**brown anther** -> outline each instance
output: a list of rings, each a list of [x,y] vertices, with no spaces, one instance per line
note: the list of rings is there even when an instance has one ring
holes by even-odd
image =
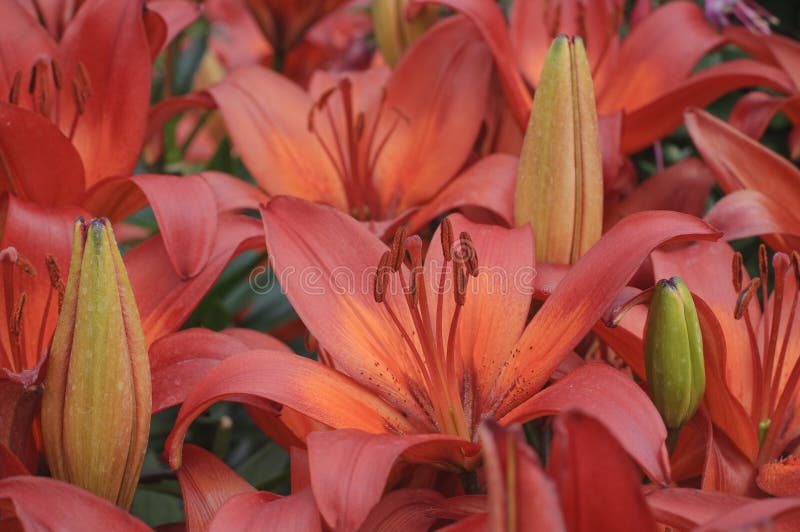
[[[56,59],[51,59],[51,68],[53,80],[55,87],[60,90],[62,83],[62,75],[60,67]]]
[[[743,258],[741,252],[736,252],[733,257],[732,264],[732,278],[734,290],[738,293],[742,290],[743,275],[742,271],[743,263]]]
[[[74,99],[77,109],[78,114],[82,115],[85,111],[85,101],[78,83],[75,78],[72,78],[71,83],[73,90],[73,95]]]
[[[38,61],[33,64],[31,71],[28,87],[28,93],[33,95],[36,85],[37,87],[38,67],[39,62]]]
[[[752,279],[746,288],[740,293],[735,306],[734,315],[735,319],[741,319],[744,315],[752,298],[756,293],[761,283],[761,279],[757,277]]]
[[[385,251],[381,257],[378,265],[374,282],[374,293],[373,291],[374,298],[377,303],[382,303],[384,299],[386,287],[391,271],[391,251]]]
[[[798,255],[797,251],[792,251],[791,258],[792,265],[796,283],[798,289],[800,289],[800,255]]]
[[[10,332],[12,336],[18,337],[22,331],[22,316],[25,304],[27,300],[27,293],[22,292],[14,308],[12,319],[10,325]]]
[[[765,244],[760,244],[758,252],[758,261],[759,275],[765,282],[768,278],[768,270],[769,264],[767,252]]]
[[[10,90],[8,99],[11,104],[17,105],[19,102],[19,98],[21,79],[21,71],[17,71],[14,76]]]
[[[45,260],[51,285],[58,295],[58,307],[60,312],[63,305],[65,291],[65,287],[60,274],[60,270],[53,255],[47,255]]]
[[[462,306],[465,304],[467,289],[467,282],[468,276],[466,264],[462,262],[455,261],[453,264],[454,291],[455,301],[457,305]]]
[[[82,62],[79,60],[76,66],[82,95],[85,101],[86,98],[92,96],[93,92],[92,93],[91,82],[87,72]]]
[[[451,223],[449,218],[444,218],[440,226],[441,246],[445,262],[452,260],[453,232]]]
[[[466,264],[468,272],[474,277],[478,276],[478,260],[477,251],[473,242],[469,234],[465,231],[460,233],[459,238],[462,257]]]
[[[361,140],[364,131],[365,123],[365,116],[363,111],[359,111],[356,117],[355,128],[355,136],[357,140]]]
[[[401,226],[395,231],[391,246],[391,260],[389,264],[394,272],[398,272],[405,259],[407,230],[405,226]]]

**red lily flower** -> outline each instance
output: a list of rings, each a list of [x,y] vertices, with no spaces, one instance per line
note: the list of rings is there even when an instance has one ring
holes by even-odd
[[[315,493],[327,493],[325,500],[316,499],[326,522],[359,525],[376,500],[397,457],[403,453],[457,467],[472,467],[476,457],[475,431],[481,419],[493,415],[505,423],[527,420],[576,405],[600,417],[651,477],[666,483],[665,429],[651,403],[634,383],[614,369],[599,365],[582,366],[542,392],[538,392],[578,340],[586,334],[652,248],[667,240],[716,237],[712,229],[695,218],[673,213],[640,213],[621,222],[578,262],[526,328],[532,292],[525,272],[532,273],[532,238],[528,227],[512,230],[472,224],[456,214],[434,238],[423,267],[420,239],[397,236],[390,250],[356,221],[331,208],[288,197],[277,197],[262,211],[273,267],[303,321],[320,344],[321,363],[275,351],[254,351],[228,358],[209,371],[186,398],[167,446],[172,467],[180,466],[180,443],[191,421],[211,403],[227,398],[265,409],[273,400],[333,428],[353,428],[361,431],[312,432],[307,441],[310,461],[325,460],[330,466],[311,470]],[[450,259],[466,246],[477,251],[481,269]],[[379,262],[380,278],[367,289],[360,284]],[[402,259],[406,249],[410,252],[412,279]],[[369,477],[342,483],[342,477],[361,473]],[[459,289],[439,295],[443,281]],[[358,455],[345,450],[357,442],[364,447]],[[506,284],[488,272],[507,272]],[[455,243],[456,251],[446,262],[444,253]],[[347,247],[330,247],[331,241],[348,241]],[[480,274],[467,282],[465,268]],[[338,485],[351,486],[346,494],[331,488]],[[402,292],[413,283],[416,297]],[[336,402],[319,401],[318,397],[335,396]],[[519,284],[512,288],[514,274]]]
[[[603,147],[608,181],[620,168],[619,154],[630,154],[651,144],[680,125],[682,109],[688,105],[702,106],[730,91],[747,86],[762,85],[785,91],[792,83],[779,69],[751,60],[730,61],[693,74],[692,69],[705,54],[723,44],[726,40],[708,25],[699,7],[689,2],[671,2],[634,21],[629,34],[623,40],[618,33],[623,21],[618,2],[588,2],[589,9],[580,9],[573,0],[554,3],[540,1],[514,2],[508,28],[498,5],[493,0],[412,0],[411,5],[434,3],[445,5],[469,16],[481,31],[494,56],[504,95],[521,131],[526,127],[531,99],[525,81],[535,86],[549,44],[557,31],[575,32],[582,27],[594,79],[597,107],[605,137]]]
[[[283,54],[297,44],[309,27],[321,18],[343,4],[347,0],[247,0],[247,4],[264,35],[278,53]]]
[[[392,73],[383,67],[338,76],[317,72],[307,93],[278,74],[259,67],[240,68],[205,93],[166,103],[155,113],[169,115],[177,109],[202,105],[219,107],[234,144],[257,183],[268,195],[286,194],[328,204],[368,222],[378,235],[406,218],[412,231],[441,213],[462,206],[478,206],[494,213],[510,225],[517,160],[501,154],[486,158],[457,176],[469,158],[483,119],[491,67],[489,54],[469,21],[455,17],[436,26],[417,42]]]

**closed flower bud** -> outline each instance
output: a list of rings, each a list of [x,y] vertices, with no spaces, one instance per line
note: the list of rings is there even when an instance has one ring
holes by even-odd
[[[139,315],[124,265],[108,220],[95,219],[88,223],[78,219],[74,225],[73,248],[64,300],[49,355],[42,406],[42,428],[45,450],[52,475],[56,478],[80,486],[125,508],[129,508],[137,485],[148,440],[151,409],[151,388],[148,357]]]
[[[411,18],[407,18],[406,11],[408,0],[372,0],[372,13],[375,36],[378,47],[384,59],[389,65],[394,66],[417,39],[436,22],[438,15],[436,6],[428,5],[415,10]]]
[[[537,87],[529,122],[520,157],[517,187],[515,195],[515,220],[517,225],[532,224],[535,236],[536,260],[566,264],[574,263],[600,238],[602,229],[603,179],[597,115],[591,73],[581,38],[559,35],[553,42],[545,60],[540,83]]]
[[[650,395],[668,429],[678,429],[694,415],[702,399],[705,388],[705,378],[702,337],[696,310],[689,290],[680,278],[674,277],[668,280],[661,280],[655,286],[648,313],[645,335],[645,353],[646,373]]]

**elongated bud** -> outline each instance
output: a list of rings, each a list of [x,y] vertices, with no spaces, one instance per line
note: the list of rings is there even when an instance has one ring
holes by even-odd
[[[553,42],[544,63],[540,84],[537,88],[528,126],[521,153],[515,200],[515,220],[517,225],[532,224],[534,230],[537,260],[567,264],[576,262],[601,236],[603,195],[602,165],[595,100],[590,70],[584,47],[581,38],[559,35]]]
[[[656,407],[661,414],[668,429],[678,429],[694,415],[704,394],[705,378],[702,337],[696,310],[689,290],[679,277],[658,281],[654,289],[647,320],[645,335],[645,353],[646,373],[650,395]]]
[[[375,35],[378,47],[386,63],[393,66],[398,62],[408,48],[436,22],[438,16],[436,7],[432,5],[425,6],[415,11],[411,18],[406,17],[406,8],[409,0],[372,0],[372,15]]]
[[[54,477],[80,486],[125,508],[129,508],[138,482],[148,439],[151,409],[151,387],[148,356],[141,323],[129,280],[108,220],[95,219],[88,223],[79,220],[74,224],[73,248],[64,300],[49,356],[42,407],[42,429],[45,449],[51,472]]]

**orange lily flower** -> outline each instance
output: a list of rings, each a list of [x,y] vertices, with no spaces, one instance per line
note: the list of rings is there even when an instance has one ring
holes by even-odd
[[[390,228],[405,220],[413,231],[441,213],[460,207],[479,207],[493,213],[510,226],[512,222],[513,195],[516,178],[516,159],[505,155],[493,155],[462,171],[469,159],[483,119],[491,70],[491,56],[471,23],[460,17],[439,23],[414,45],[392,73],[384,67],[337,75],[317,71],[307,93],[277,73],[256,66],[235,70],[221,83],[204,92],[164,103],[155,113],[168,115],[186,107],[219,107],[233,143],[259,186],[270,196],[285,194],[331,205],[367,223],[376,234],[384,235]]]
[[[316,500],[327,523],[357,527],[373,506],[397,457],[404,453],[451,467],[473,467],[477,458],[476,429],[482,418],[494,417],[505,423],[527,420],[576,405],[599,417],[652,479],[667,482],[664,424],[642,390],[624,375],[606,366],[593,364],[580,367],[545,390],[539,391],[578,341],[596,324],[600,315],[654,247],[666,241],[717,237],[711,228],[694,217],[673,213],[640,213],[620,222],[572,268],[530,323],[526,325],[532,294],[533,253],[530,227],[507,229],[474,224],[455,214],[438,229],[423,264],[421,240],[398,231],[390,249],[354,219],[330,207],[288,197],[276,197],[262,211],[272,264],[292,304],[319,344],[321,363],[283,352],[257,350],[230,357],[211,369],[187,396],[167,445],[171,467],[179,468],[181,441],[192,420],[214,401],[232,399],[267,410],[272,400],[330,427],[360,430],[311,433],[307,440],[310,461],[326,460],[328,468],[311,468],[315,494],[327,493],[324,500]],[[367,478],[342,483],[343,477],[368,474]],[[362,445],[362,453],[350,453],[350,445]],[[334,486],[351,486],[345,494]],[[336,397],[336,401],[320,401],[319,397]],[[348,246],[330,246],[343,240]]]
[[[532,98],[525,84],[536,85],[548,46],[558,31],[582,33],[591,65],[603,138],[603,146],[606,181],[612,180],[623,165],[620,154],[627,155],[648,146],[680,125],[682,109],[689,105],[702,106],[733,90],[747,86],[762,85],[784,91],[792,84],[787,76],[777,68],[747,59],[731,61],[692,74],[692,69],[704,55],[726,42],[706,21],[702,11],[695,3],[682,1],[670,2],[651,12],[639,11],[631,22],[631,32],[623,39],[619,34],[623,20],[620,2],[608,1],[588,2],[589,9],[579,8],[577,1],[546,2],[542,0],[515,1],[511,7],[509,27],[498,5],[492,0],[412,0],[411,5],[441,4],[469,16],[481,31],[494,56],[503,92],[520,130],[525,128]]]

